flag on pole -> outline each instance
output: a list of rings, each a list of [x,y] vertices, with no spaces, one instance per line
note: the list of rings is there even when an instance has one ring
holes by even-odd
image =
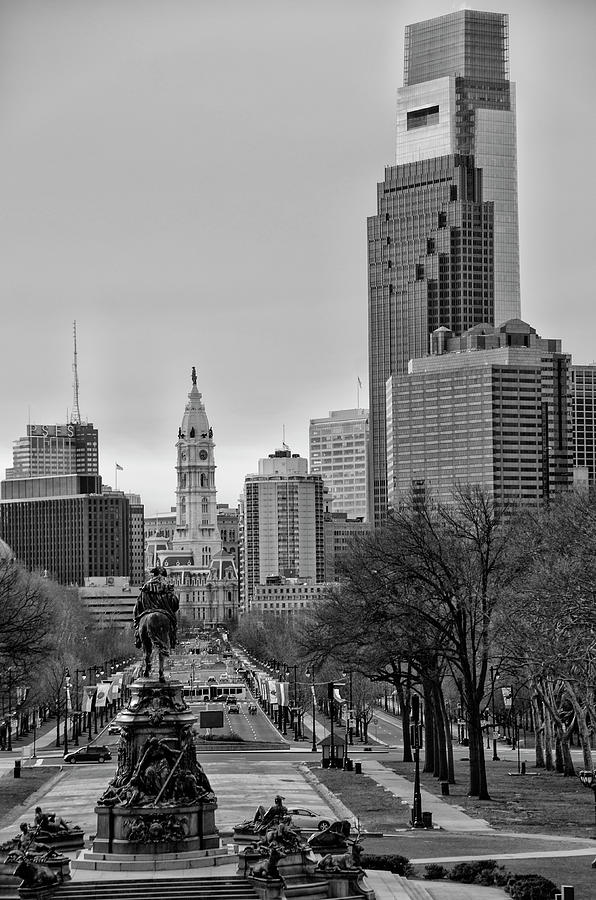
[[[111,686],[111,682],[101,682],[97,685],[96,700],[96,708],[100,709],[105,707],[107,703],[109,693]]]
[[[93,703],[95,695],[95,686],[83,686],[83,696],[82,707],[83,711],[87,713],[92,711],[93,707]]]
[[[115,465],[116,470],[119,471],[123,471],[124,469],[123,467],[116,462]]]
[[[362,383],[360,377],[358,377],[357,380],[358,380],[358,384],[359,388],[362,388]]]

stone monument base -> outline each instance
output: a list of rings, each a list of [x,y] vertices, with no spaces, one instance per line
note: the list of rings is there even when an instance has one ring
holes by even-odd
[[[219,847],[219,834],[215,825],[216,801],[204,800],[191,805],[160,807],[118,807],[96,806],[97,831],[93,844],[93,852],[97,854],[160,855],[215,848]],[[133,840],[136,833],[138,840]]]

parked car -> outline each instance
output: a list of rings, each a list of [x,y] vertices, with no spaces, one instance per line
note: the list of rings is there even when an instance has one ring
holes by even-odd
[[[289,808],[288,813],[291,817],[291,823],[298,828],[308,830],[317,830],[322,831],[329,827],[331,820],[306,808]]]
[[[111,735],[120,735],[121,731],[121,726],[118,725],[114,723],[113,723],[109,725],[108,730],[108,734]]]
[[[105,745],[86,745],[64,755],[64,761],[73,764],[80,762],[98,762],[102,763],[113,758],[109,748]]]
[[[238,714],[240,713],[240,709],[238,704],[236,703],[228,703],[227,706],[227,712],[230,714]]]

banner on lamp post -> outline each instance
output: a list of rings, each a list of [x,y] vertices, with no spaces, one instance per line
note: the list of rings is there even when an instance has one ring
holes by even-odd
[[[95,694],[95,686],[84,686],[83,689],[82,708],[83,712],[90,713],[93,709]]]

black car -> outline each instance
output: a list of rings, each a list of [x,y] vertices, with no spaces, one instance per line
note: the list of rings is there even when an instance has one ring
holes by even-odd
[[[73,764],[80,762],[97,762],[102,763],[113,758],[109,748],[104,745],[86,745],[64,755],[64,761]]]

